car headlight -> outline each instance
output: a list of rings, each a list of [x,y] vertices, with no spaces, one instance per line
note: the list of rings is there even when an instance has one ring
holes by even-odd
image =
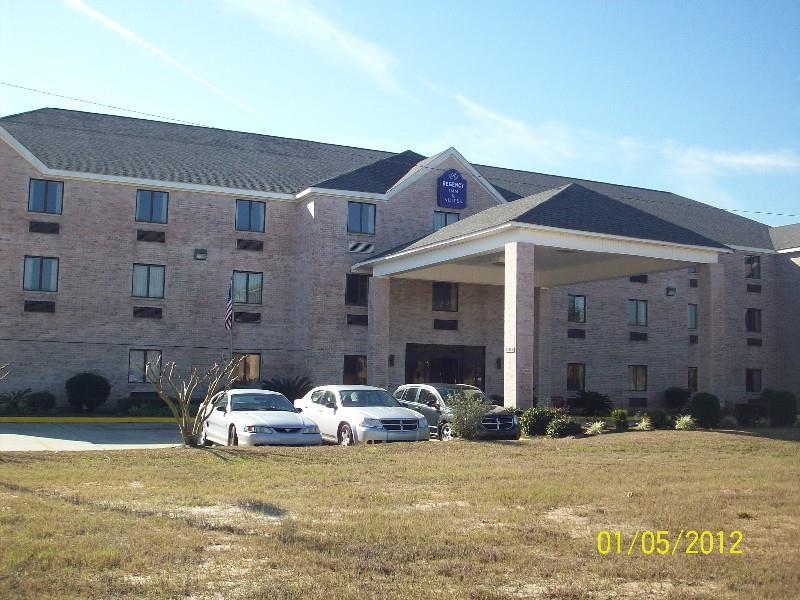
[[[318,434],[319,430],[318,426],[314,424],[315,425],[311,425],[305,426],[301,431],[305,434]]]
[[[273,428],[266,426],[254,426],[244,426],[244,432],[249,433],[261,433],[270,434],[274,433]]]
[[[371,428],[378,429],[383,428],[381,421],[378,419],[370,418],[366,418],[362,420],[361,426],[365,428]]]
[[[423,417],[419,419],[419,423],[418,427],[423,430],[427,429],[429,426],[426,418],[424,417]]]

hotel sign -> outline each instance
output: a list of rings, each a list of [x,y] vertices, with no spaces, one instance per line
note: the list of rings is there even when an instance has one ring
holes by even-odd
[[[444,208],[461,209],[466,208],[467,202],[467,182],[459,172],[453,168],[444,173],[438,178],[437,187],[437,205]]]

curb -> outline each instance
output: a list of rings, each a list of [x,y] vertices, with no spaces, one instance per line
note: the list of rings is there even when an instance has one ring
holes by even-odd
[[[50,417],[46,416],[40,417],[22,417],[4,416],[0,418],[0,423],[27,423],[52,424],[65,423],[88,424],[130,423],[175,423],[173,417],[60,417],[54,416]]]

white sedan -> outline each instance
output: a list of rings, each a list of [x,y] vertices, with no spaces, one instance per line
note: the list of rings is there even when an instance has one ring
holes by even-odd
[[[221,392],[214,397],[212,411],[204,423],[201,440],[204,446],[214,443],[232,446],[291,445],[305,446],[322,444],[319,429],[314,421],[300,414],[286,397],[279,393],[265,390],[251,389],[235,389]]]
[[[323,440],[345,445],[351,445],[358,442],[375,443],[399,441],[421,441],[429,438],[427,421],[422,414],[401,406],[390,394],[381,388],[355,385],[333,385],[314,388],[302,398],[295,401],[295,406],[316,422],[320,429]]]

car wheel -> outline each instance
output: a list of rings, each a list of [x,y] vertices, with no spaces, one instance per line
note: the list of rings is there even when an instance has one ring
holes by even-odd
[[[349,446],[355,444],[355,439],[350,425],[346,423],[341,425],[339,429],[338,436],[339,445],[345,446]]]
[[[448,423],[443,423],[439,429],[439,440],[444,441],[451,441],[454,437],[453,431],[451,425]]]
[[[206,428],[206,426],[204,425],[201,432],[200,442],[202,446],[209,447],[213,445],[213,441],[212,443],[207,437]]]
[[[237,437],[235,426],[232,425],[229,430],[228,441],[228,446],[238,446],[238,435]]]

